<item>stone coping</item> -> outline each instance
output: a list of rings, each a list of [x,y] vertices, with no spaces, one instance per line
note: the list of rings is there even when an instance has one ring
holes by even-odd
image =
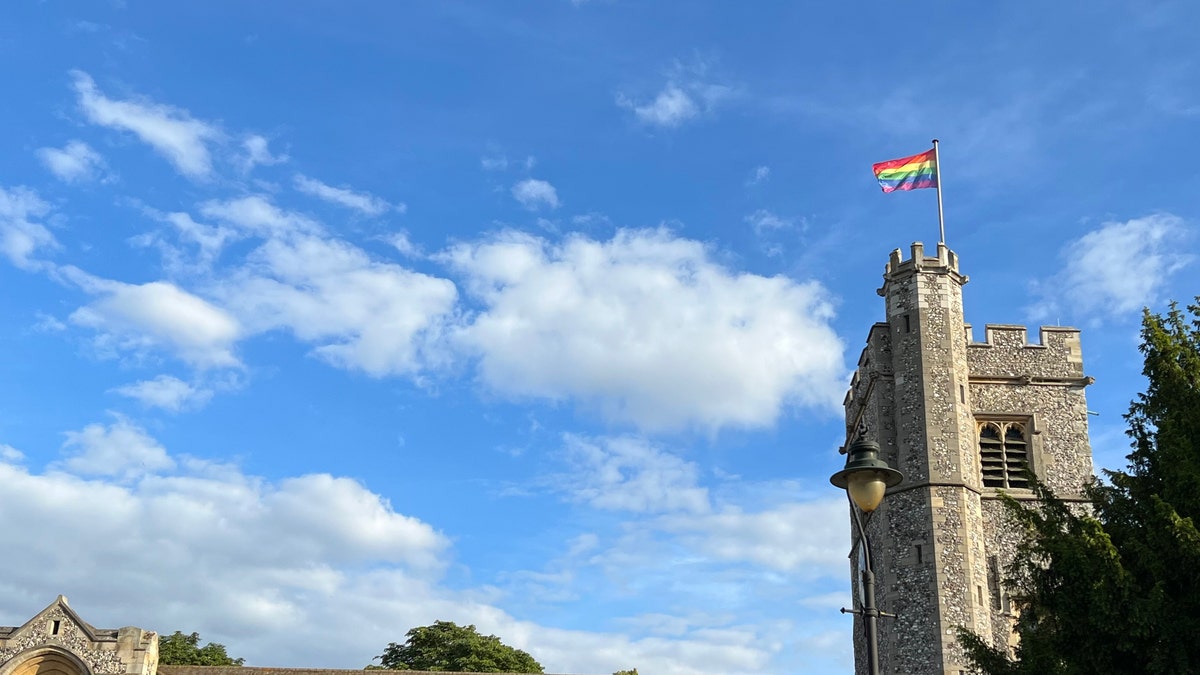
[[[411,671],[348,669],[294,668],[251,667],[227,666],[194,666],[160,665],[157,672],[161,675],[348,675],[352,674],[387,675],[398,673],[406,675],[479,675],[470,673],[442,671],[438,672],[426,671]],[[521,674],[503,673],[498,675],[519,675]]]

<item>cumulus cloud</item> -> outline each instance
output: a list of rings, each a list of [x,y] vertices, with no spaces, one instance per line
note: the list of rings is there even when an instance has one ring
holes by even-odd
[[[67,432],[64,448],[69,454],[62,465],[66,470],[85,476],[108,476],[128,480],[146,474],[174,468],[175,464],[161,445],[146,434],[145,430],[133,424],[126,419],[119,417],[112,425],[92,424],[79,431]]]
[[[1120,222],[1108,222],[1064,246],[1061,255],[1064,264],[1061,273],[1034,288],[1044,299],[1030,310],[1035,320],[1044,320],[1065,311],[1084,315],[1098,313],[1116,315],[1139,311],[1143,307],[1154,303],[1169,278],[1192,261],[1191,257],[1177,252],[1177,244],[1187,236],[1184,220],[1166,212]]]
[[[423,257],[421,247],[411,241],[407,232],[400,231],[383,238],[402,255],[406,257]]]
[[[243,173],[247,173],[257,165],[270,166],[285,163],[290,159],[287,154],[272,154],[269,149],[269,141],[261,135],[251,134],[244,139],[242,145],[243,154],[239,159]]]
[[[624,97],[618,99],[619,104],[633,111],[640,121],[654,126],[675,127],[698,115],[702,109],[689,94],[673,83],[670,83],[649,102],[638,104]]]
[[[111,99],[103,94],[89,75],[81,71],[71,71],[80,106],[90,122],[107,127],[131,132],[166,158],[181,174],[194,179],[208,178],[212,171],[212,160],[207,144],[221,138],[221,132],[214,126],[193,118],[187,111],[171,106],[140,101]]]
[[[84,182],[94,179],[104,166],[104,162],[101,156],[86,143],[78,140],[72,140],[63,148],[53,148],[49,147],[41,148],[36,152],[43,165],[58,178],[66,183]]]
[[[174,412],[203,406],[210,400],[213,394],[212,390],[195,386],[172,376],[161,375],[151,380],[145,380],[119,387],[112,391],[136,400],[148,407],[155,407]]]
[[[714,429],[727,426],[758,427],[772,424],[787,404],[795,404],[833,411],[844,387],[841,342],[829,324],[833,314],[828,293],[820,284],[730,271],[712,260],[705,245],[663,231],[620,230],[610,241],[597,241],[577,234],[556,245],[524,233],[506,233],[489,240],[455,245],[442,258],[466,277],[468,291],[483,306],[458,336],[464,346],[478,357],[480,380],[494,391],[519,397],[574,400],[599,409],[608,418],[652,430],[693,426]]]
[[[439,581],[450,560],[450,540],[430,524],[396,511],[387,500],[357,481],[322,473],[273,479],[247,474],[234,466],[169,455],[159,443],[134,424],[122,419],[68,433],[67,459],[42,472],[16,464],[20,453],[0,451],[0,515],[9,525],[9,535],[23,542],[22,555],[12,558],[0,586],[7,599],[8,623],[20,623],[63,592],[85,618],[99,625],[137,625],[162,631],[181,626],[224,644],[254,665],[360,668],[407,627],[448,619],[477,625],[482,632],[502,635],[507,643],[530,651],[552,672],[608,672],[631,665],[667,675],[763,672],[779,644],[767,630],[718,622],[687,622],[668,635],[634,639],[622,633],[567,630],[516,619],[488,600],[495,594],[484,588],[451,589]]]
[[[709,514],[666,515],[656,524],[665,530],[680,535],[685,543],[694,549],[721,560],[747,562],[782,571],[802,571],[808,576],[826,575],[832,577],[844,574],[848,547],[847,504],[843,498],[817,501],[783,503],[759,512],[745,512],[737,508],[725,508]]]
[[[314,345],[313,354],[334,365],[378,376],[418,373],[453,358],[445,340],[445,328],[456,317],[458,294],[452,281],[416,272],[395,264],[374,261],[363,250],[347,242],[326,236],[320,223],[306,216],[280,208],[260,194],[228,200],[211,200],[200,204],[200,214],[217,225],[202,224],[183,212],[165,214],[149,210],[152,216],[173,226],[178,242],[156,234],[148,240],[162,249],[169,269],[204,272],[203,293],[220,301],[221,307],[165,280],[136,286],[98,278],[74,268],[63,267],[62,275],[101,298],[71,314],[70,322],[97,330],[96,345],[103,353],[140,352],[166,348],[198,368],[238,366],[233,347],[243,338],[279,329],[288,330],[303,342]],[[188,391],[184,382],[158,379],[117,390],[144,403],[170,409],[202,404],[212,393],[207,390]],[[215,269],[212,264],[229,242],[247,238],[262,240],[241,260]],[[419,255],[419,250],[401,234],[391,242],[408,255]]]
[[[764,483],[741,483],[738,478],[717,478],[716,497],[702,484],[699,466],[639,436],[591,437],[569,434],[564,437],[563,459],[572,471],[555,477],[551,486],[566,499],[598,509],[623,512],[632,517],[621,527],[632,535],[624,547],[642,549],[651,538],[661,543],[661,535],[668,535],[669,546],[690,551],[694,559],[710,566],[724,562],[799,574],[809,578],[839,576],[844,570],[847,546],[846,503],[844,499],[795,500],[794,494],[805,491],[794,482]],[[639,564],[637,553],[610,551],[622,565]]]
[[[6,189],[0,186],[0,252],[14,265],[23,269],[35,269],[39,263],[31,257],[37,250],[58,247],[56,240],[47,228],[35,221],[50,213],[50,206],[38,197],[34,191],[21,186]]]
[[[220,221],[235,228],[243,234],[265,237],[280,237],[298,233],[314,233],[321,232],[323,228],[314,220],[299,213],[282,209],[273,204],[269,198],[263,195],[250,195],[226,200],[209,200],[200,205],[200,215]]]
[[[357,192],[345,187],[335,187],[297,173],[294,177],[294,186],[301,192],[318,198],[359,212],[369,216],[379,216],[393,209],[403,213],[406,208],[404,204],[398,204],[394,206],[387,201],[365,192]]]
[[[556,190],[553,185],[546,181],[531,178],[516,183],[512,188],[513,197],[525,207],[531,210],[536,210],[543,206],[554,209],[560,205]]]
[[[661,449],[641,438],[629,436],[610,438],[589,438],[568,434],[565,438],[565,458],[572,468],[571,472],[560,477],[558,487],[572,499],[600,509],[649,513],[679,511],[702,513],[709,510],[708,490],[698,485],[698,469],[696,465]]]
[[[412,271],[393,264],[372,261],[363,250],[338,240],[296,236],[287,241],[272,238],[251,254],[248,265],[217,289],[233,312],[237,314],[252,333],[287,328],[301,340],[316,344],[314,354],[339,366],[358,369],[374,376],[417,372],[438,356],[442,324],[453,313],[458,295],[453,282]]]
[[[88,290],[101,296],[98,300],[78,309],[70,315],[71,323],[97,330],[96,345],[103,350],[141,352],[151,349],[167,349],[189,364],[201,368],[238,366],[239,361],[233,352],[233,346],[242,330],[233,316],[215,305],[168,282],[158,281],[135,285],[76,274]]]
[[[173,226],[181,239],[197,246],[196,262],[202,267],[210,266],[217,258],[226,244],[237,237],[236,233],[230,228],[219,226],[213,226],[197,222],[188,214],[182,211],[159,215],[160,219]]]
[[[667,128],[677,127],[688,121],[710,112],[733,94],[733,89],[728,86],[708,81],[707,64],[699,63],[688,66],[676,63],[666,84],[649,100],[638,101],[622,93],[617,95],[616,101],[619,106],[633,112],[637,120],[646,125]]]

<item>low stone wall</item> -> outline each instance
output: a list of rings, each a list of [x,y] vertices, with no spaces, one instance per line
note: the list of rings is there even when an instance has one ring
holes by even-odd
[[[399,673],[406,675],[479,675],[470,673],[454,672],[408,671],[348,669],[286,668],[223,666],[182,666],[160,665],[157,671],[159,675],[352,675],[391,675]],[[520,675],[511,673],[498,675]]]

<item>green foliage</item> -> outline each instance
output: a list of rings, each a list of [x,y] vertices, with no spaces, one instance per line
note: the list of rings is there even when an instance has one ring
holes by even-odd
[[[244,658],[232,658],[227,654],[225,646],[218,643],[209,643],[200,648],[200,636],[196,632],[186,635],[179,631],[167,636],[161,636],[159,640],[159,665],[243,666]]]
[[[1126,471],[1107,472],[1108,484],[1094,483],[1085,491],[1091,502],[1091,514],[1071,508],[1040,485],[1036,486],[1037,506],[1029,508],[1009,498],[1006,511],[1026,534],[1008,574],[1008,584],[1016,590],[1021,613],[1016,627],[1020,640],[1015,661],[968,631],[959,635],[977,670],[988,675],[1071,675],[1093,673],[1167,674],[1200,671],[1200,568],[1200,535],[1195,524],[1200,514],[1200,296],[1186,314],[1174,305],[1164,317],[1145,312],[1142,333],[1146,391],[1135,399],[1126,417],[1133,448]]]
[[[477,673],[544,673],[542,666],[527,652],[503,644],[497,636],[481,636],[473,625],[459,626],[452,622],[437,621],[432,625],[413,628],[406,635],[407,639],[403,644],[389,643],[383,654],[377,657],[383,668],[397,670],[454,671]]]
[[[639,675],[637,669],[636,668],[628,670],[622,670],[614,672],[613,675]]]

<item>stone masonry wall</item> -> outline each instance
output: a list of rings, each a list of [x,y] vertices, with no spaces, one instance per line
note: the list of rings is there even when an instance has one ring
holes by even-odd
[[[1042,328],[1040,344],[1029,344],[1025,327],[988,325],[986,342],[970,344],[968,354],[972,369],[971,393],[976,415],[1029,419],[1032,423],[1029,436],[1029,446],[1033,471],[1058,495],[1067,499],[1081,499],[1081,488],[1092,477],[1093,465],[1088,436],[1088,424],[1085,388],[1092,380],[1084,376],[1079,330],[1069,328]],[[1012,631],[1016,612],[1001,581],[1014,557],[1020,534],[1008,520],[996,489],[984,488],[982,492],[983,515],[989,558],[990,631],[980,633],[991,637],[994,645],[1016,646]],[[1018,499],[1033,499],[1029,490],[1007,490],[1008,494]]]
[[[65,597],[60,595],[56,600],[20,627],[0,627],[0,672],[11,672],[27,657],[48,652],[65,653],[85,665],[95,675],[153,675],[158,656],[158,639],[156,633],[133,627],[114,629],[96,629],[79,618],[69,606]]]
[[[469,673],[459,673],[452,671],[412,670],[362,670],[323,668],[265,668],[243,667],[239,665],[160,665],[157,675],[367,675],[393,675],[399,673],[406,675],[473,675]],[[514,673],[502,673],[501,675],[521,675]]]

